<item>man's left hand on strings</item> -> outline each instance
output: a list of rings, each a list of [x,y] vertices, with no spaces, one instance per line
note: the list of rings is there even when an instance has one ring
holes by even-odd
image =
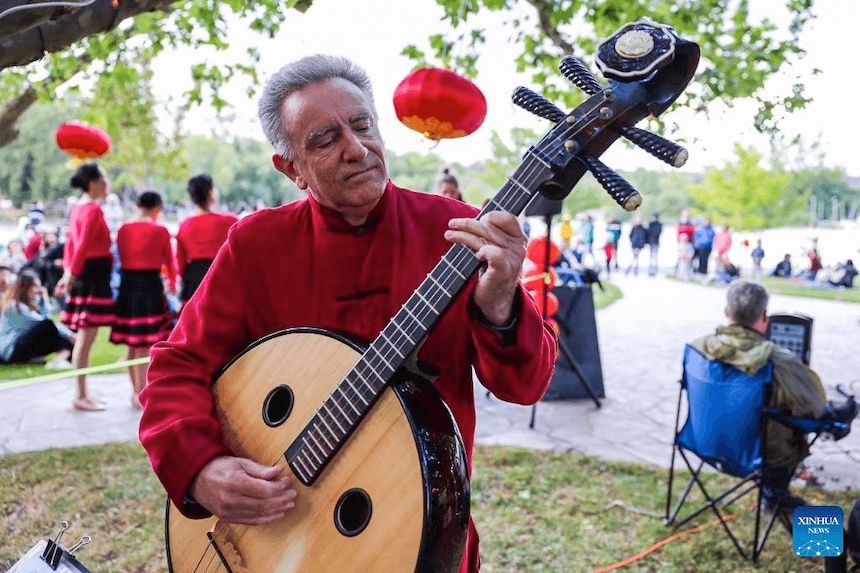
[[[462,218],[452,219],[449,223],[449,229],[445,234],[445,238],[452,242],[461,244],[475,251],[477,259],[486,265],[478,280],[474,293],[474,301],[490,323],[500,326],[508,323],[512,319],[513,302],[526,252],[526,238],[522,231],[518,220],[512,213],[498,211],[489,212],[479,220]]]

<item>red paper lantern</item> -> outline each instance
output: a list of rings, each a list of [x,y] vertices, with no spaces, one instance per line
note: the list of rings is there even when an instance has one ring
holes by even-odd
[[[107,153],[110,149],[111,145],[110,139],[107,133],[99,128],[75,121],[71,121],[62,124],[57,129],[55,135],[57,144],[59,148],[79,160],[100,157]]]
[[[477,130],[483,122],[487,111],[486,101],[480,89],[467,79],[462,77],[451,71],[437,68],[422,68],[408,75],[397,87],[393,97],[395,109],[398,119],[408,127],[434,140],[463,137]]]

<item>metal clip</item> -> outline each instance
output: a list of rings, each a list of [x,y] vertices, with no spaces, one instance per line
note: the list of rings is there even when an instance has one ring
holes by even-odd
[[[84,535],[76,544],[67,550],[67,553],[73,556],[84,546],[91,542],[91,537],[88,535]]]
[[[60,522],[60,529],[53,540],[48,540],[41,557],[52,569],[56,570],[56,569],[63,554],[63,550],[59,543],[60,540],[63,535],[69,528],[69,523],[65,520]]]
[[[60,530],[57,534],[54,540],[54,543],[59,544],[60,539],[63,535],[69,528],[69,523],[64,520],[60,522]]]

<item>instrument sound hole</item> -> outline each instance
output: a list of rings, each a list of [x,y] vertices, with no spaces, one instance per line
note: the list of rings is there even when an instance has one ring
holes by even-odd
[[[352,537],[361,533],[366,527],[370,520],[372,512],[372,504],[369,495],[363,489],[355,488],[347,491],[342,495],[336,504],[334,514],[335,524],[339,532],[345,536]]]
[[[280,385],[271,390],[264,401],[262,415],[266,424],[271,427],[276,427],[284,423],[291,413],[294,403],[294,398],[292,390],[287,385]]]

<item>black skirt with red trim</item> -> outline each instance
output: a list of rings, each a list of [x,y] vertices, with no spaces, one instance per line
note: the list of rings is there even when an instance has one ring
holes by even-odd
[[[116,317],[110,335],[110,342],[117,344],[125,344],[132,347],[142,347],[149,346],[168,338],[173,325],[173,318],[168,308],[159,271],[155,270],[123,270],[118,298],[116,304]]]
[[[214,259],[196,259],[189,262],[182,277],[182,289],[180,295],[180,299],[184,304],[190,299],[201,283],[212,263]]]
[[[110,277],[113,261],[111,257],[89,259],[85,261],[82,273],[74,282],[67,296],[65,309],[60,313],[60,321],[73,331],[81,329],[102,326],[107,326],[113,324],[115,316],[113,295],[110,287]]]

